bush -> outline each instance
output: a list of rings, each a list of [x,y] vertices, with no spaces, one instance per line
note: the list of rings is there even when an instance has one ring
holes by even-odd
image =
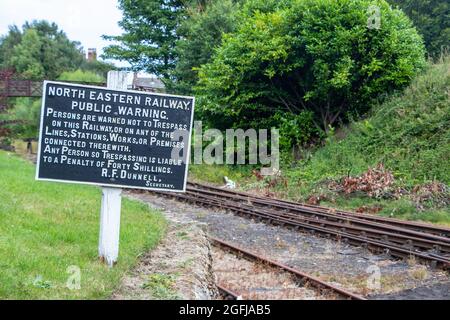
[[[278,123],[280,136],[280,149],[284,151],[290,150],[291,146],[299,146],[306,147],[308,143],[315,137],[319,137],[320,133],[314,125],[313,122],[313,113],[310,111],[303,111],[296,115],[278,112],[274,115],[274,121]]]
[[[224,37],[222,44],[216,51],[211,62],[201,67],[196,92],[199,97],[199,108],[200,116],[210,121],[213,126],[220,128],[228,125],[246,127],[257,122],[262,123],[280,112],[298,115],[304,112],[312,112],[314,125],[317,129],[328,130],[329,125],[348,118],[349,114],[360,114],[365,113],[371,100],[382,94],[405,86],[425,64],[423,42],[410,21],[400,10],[393,9],[383,0],[291,0],[267,7],[262,0],[253,0],[247,7],[237,31]],[[370,7],[374,4],[379,7],[382,18],[380,28],[372,28]],[[248,9],[249,5],[255,8],[263,7],[264,11]]]

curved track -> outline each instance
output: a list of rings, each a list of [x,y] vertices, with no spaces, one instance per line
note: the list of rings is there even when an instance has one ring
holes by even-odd
[[[321,292],[331,292],[342,299],[355,300],[367,300],[361,296],[325,282],[315,277],[298,270],[251,252],[219,239],[210,236],[210,239],[214,245],[218,246],[239,255],[259,262],[272,267],[278,268],[283,271],[292,274],[300,280],[302,284],[308,284]],[[232,291],[220,285],[218,285],[219,290],[226,299],[238,299],[239,294]]]
[[[450,229],[438,227],[432,225],[388,219],[379,217],[373,217],[369,219],[358,214],[342,211],[338,212],[321,207],[307,206],[275,199],[266,198],[205,185],[189,183],[186,193],[162,193],[167,196],[198,205],[225,210],[244,216],[274,224],[282,225],[332,238],[355,245],[364,246],[373,251],[377,252],[388,253],[395,257],[402,258],[408,258],[412,256],[432,263],[445,269],[450,269]]]

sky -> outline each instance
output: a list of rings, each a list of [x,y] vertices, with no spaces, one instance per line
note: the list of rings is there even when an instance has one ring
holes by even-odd
[[[25,21],[38,20],[44,19],[57,24],[67,35],[72,40],[80,42],[87,52],[87,48],[97,48],[97,54],[100,55],[103,47],[107,46],[110,42],[106,41],[101,38],[102,35],[118,35],[123,33],[118,24],[122,17],[122,13],[118,8],[117,0],[0,0],[0,35],[7,33],[9,25],[15,24],[21,27]],[[127,63],[123,62],[113,61],[117,66],[127,66]]]

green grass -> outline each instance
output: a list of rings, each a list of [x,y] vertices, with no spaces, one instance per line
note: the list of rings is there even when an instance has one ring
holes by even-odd
[[[122,277],[137,261],[140,255],[157,244],[165,231],[166,223],[161,214],[150,210],[145,204],[123,198],[119,261],[116,266],[110,269],[98,260],[97,254],[101,192],[99,188],[79,185],[34,181],[35,166],[13,154],[0,151],[0,299],[101,299],[108,298],[118,286]],[[80,269],[81,281],[79,290],[70,290],[65,286],[71,274],[69,266],[75,266]]]
[[[190,164],[189,169],[189,179],[192,181],[204,181],[217,184],[225,184],[224,178],[225,176],[234,181],[244,182],[251,179],[251,168],[244,166],[234,166],[222,165]]]
[[[176,300],[180,298],[174,288],[175,282],[177,275],[168,274],[160,273],[156,273],[150,275],[147,282],[142,287],[151,291],[153,297],[160,300]]]
[[[383,199],[376,199],[360,196],[339,196],[341,197],[336,197],[334,202],[325,201],[321,203],[321,205],[331,207],[337,207],[341,209],[353,211],[364,206],[369,207],[379,207],[382,209],[378,214],[382,216],[402,219],[407,220],[421,221],[439,224],[446,226],[450,226],[450,216],[448,208],[431,208],[421,211],[417,210],[416,206],[408,199],[389,200]]]
[[[349,128],[344,139],[333,139],[324,147],[319,150],[309,159],[303,162],[295,169],[289,171],[290,178],[302,181],[317,182],[332,178],[339,178],[348,174],[357,175],[381,162],[394,173],[395,177],[401,185],[410,186],[430,181],[437,180],[446,184],[450,185],[450,172],[449,168],[450,154],[450,58],[444,62],[430,66],[426,72],[418,76],[415,80],[405,91],[387,99],[383,104],[375,106],[369,118],[352,124]]]

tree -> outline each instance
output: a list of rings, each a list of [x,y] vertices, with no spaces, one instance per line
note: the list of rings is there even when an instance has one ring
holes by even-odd
[[[102,61],[96,60],[92,61],[84,60],[79,69],[85,71],[94,73],[102,77],[102,78],[106,78],[107,77],[107,73],[112,70],[117,70],[117,68],[114,64]]]
[[[20,43],[14,47],[13,54],[10,60],[10,64],[14,67],[16,71],[20,73],[25,77],[31,79],[40,79],[44,77],[45,71],[43,66],[40,60],[42,43],[40,39],[36,30],[32,29],[28,29],[24,34]]]
[[[120,27],[124,30],[124,34],[117,36],[104,36],[105,39],[119,42],[105,48],[103,57],[127,61],[131,64],[134,70],[142,70],[161,77],[167,82],[171,79],[170,75],[175,65],[176,58],[175,49],[176,42],[179,38],[177,30],[184,17],[184,1],[180,0],[119,0],[119,7],[123,12],[123,18],[119,23]]]
[[[6,69],[10,60],[14,55],[14,47],[20,43],[22,39],[22,34],[17,26],[13,25],[14,26],[9,26],[9,30],[7,35],[0,37],[0,69]]]
[[[172,76],[175,80],[174,88],[178,93],[187,94],[191,94],[194,86],[198,82],[197,70],[200,66],[210,61],[215,48],[221,44],[222,34],[233,32],[237,24],[237,18],[240,7],[240,1],[226,0],[213,0],[205,6],[194,6],[188,10],[188,18],[184,20],[178,31],[180,35],[181,39],[177,41],[176,46],[177,63]]]
[[[69,40],[64,32],[60,30],[56,24],[45,21],[34,21],[30,23],[28,21],[23,25],[22,32],[15,26],[10,27],[9,33],[1,39],[0,46],[0,60],[2,68],[12,68],[28,77],[39,78],[55,79],[64,71],[71,70],[75,70],[83,63],[84,59],[81,46],[79,42]]]
[[[440,54],[446,50],[450,50],[450,4],[448,0],[389,0],[392,4],[397,5],[412,19],[415,25],[424,38],[425,44],[430,54],[435,56]]]
[[[351,114],[357,115],[368,111],[371,99],[395,89],[404,87],[425,64],[423,42],[409,19],[399,10],[394,10],[383,0],[290,0],[271,11],[250,10],[235,33],[224,36],[222,45],[217,49],[211,62],[201,67],[196,92],[199,97],[200,112],[213,121],[215,126],[229,125],[246,127],[265,122],[279,111],[295,115],[305,111],[313,111],[315,127],[326,130],[340,120],[345,120]],[[382,17],[381,26],[372,25],[370,8],[376,3]],[[252,4],[266,3],[262,0],[251,0]]]
[[[80,69],[71,72],[67,71],[62,73],[58,78],[58,80],[69,81],[78,82],[99,83],[104,83],[106,79],[102,76],[94,72],[88,71],[84,71]]]
[[[5,113],[0,113],[0,123],[5,123],[1,127],[10,131],[7,136],[10,138],[21,139],[28,142],[28,149],[31,150],[31,141],[37,138],[39,133],[39,125],[41,105],[41,99],[29,98],[17,98],[14,104],[14,107],[10,109]]]

